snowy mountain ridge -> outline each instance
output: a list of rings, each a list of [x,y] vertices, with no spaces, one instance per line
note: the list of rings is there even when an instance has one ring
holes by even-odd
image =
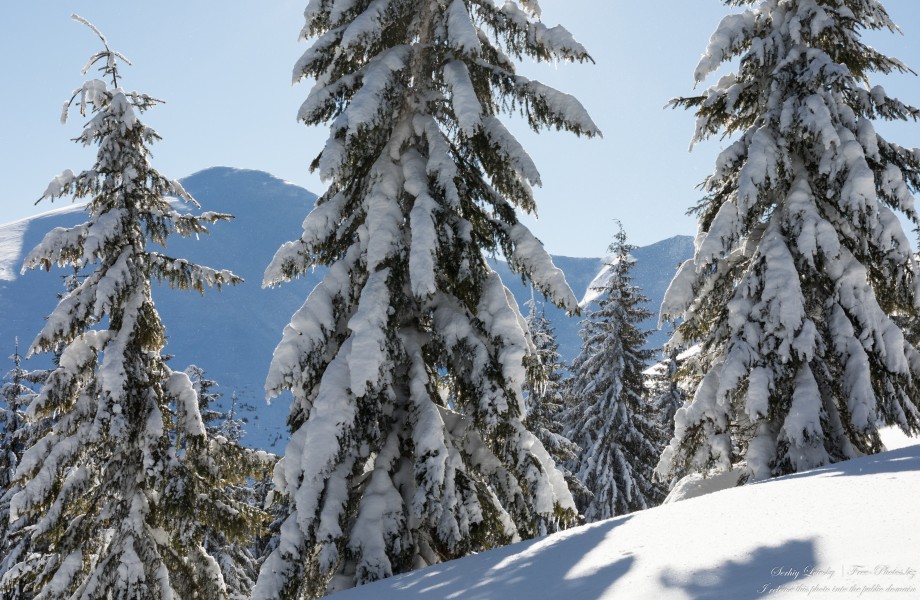
[[[172,368],[184,369],[191,362],[205,369],[210,377],[218,382],[226,403],[235,392],[248,422],[246,444],[280,452],[284,446],[288,399],[283,396],[266,406],[262,387],[272,354],[283,329],[323,274],[320,269],[304,278],[270,289],[261,289],[263,272],[281,243],[300,237],[302,222],[316,200],[315,194],[263,172],[217,167],[189,175],[180,182],[202,204],[202,210],[226,212],[236,216],[233,221],[212,225],[210,234],[199,239],[172,239],[166,253],[216,268],[226,268],[246,279],[242,285],[205,293],[205,298],[193,293],[178,293],[166,288],[154,288],[154,298],[165,325],[169,342],[164,352],[173,355]],[[27,219],[0,225],[0,357],[12,354],[14,338],[18,337],[23,354],[57,302],[57,295],[63,291],[62,277],[70,274],[66,269],[20,274],[23,257],[53,227],[72,226],[86,217],[80,206],[66,205]],[[680,236],[635,250],[635,281],[650,299],[650,307],[655,311],[678,264],[692,252],[692,238]],[[580,298],[603,267],[603,259],[553,256],[555,264],[565,272],[569,284]],[[579,319],[547,303],[545,311],[554,324],[563,357],[570,361],[580,349]],[[500,261],[492,259],[492,264],[522,306],[531,296],[530,289]],[[48,363],[46,355],[30,359],[26,368],[40,368]],[[667,338],[667,331],[654,333],[649,345],[658,346]],[[655,319],[650,319],[646,328],[654,329]],[[599,246],[606,247],[608,240],[599,240]]]

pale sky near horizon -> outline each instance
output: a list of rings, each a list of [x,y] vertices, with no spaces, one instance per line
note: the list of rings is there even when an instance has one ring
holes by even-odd
[[[154,4],[116,0],[18,2],[3,10],[7,26],[0,42],[4,65],[0,113],[0,224],[61,206],[61,201],[32,206],[53,176],[68,168],[76,171],[91,166],[95,151],[72,143],[84,120],[74,111],[65,127],[58,122],[63,103],[85,78],[79,72],[99,46],[92,32],[68,18],[74,11],[100,27],[113,47],[135,63],[122,71],[124,87],[167,100],[165,105],[148,112],[144,119],[165,139],[153,147],[153,165],[169,178],[180,178],[214,165],[264,170],[320,194],[325,186],[307,168],[326,140],[326,127],[308,128],[296,122],[296,112],[312,84],[291,85],[291,68],[309,44],[297,41],[306,0],[277,0],[267,3],[250,0],[162,0]],[[721,142],[715,139],[687,152],[695,124],[691,113],[663,108],[670,98],[693,93],[693,70],[719,20],[731,11],[719,0],[666,0],[644,1],[541,0],[544,23],[565,25],[592,53],[597,64],[521,65],[521,73],[579,97],[604,133],[604,139],[587,140],[557,130],[533,134],[519,121],[511,127],[542,173],[543,187],[536,190],[540,219],[529,224],[551,253],[572,256],[602,256],[612,237],[615,219],[622,221],[631,242],[642,246],[674,235],[695,233],[696,221],[684,214],[701,196],[696,186],[710,171]],[[872,34],[869,43],[920,71],[920,1],[886,0],[884,4],[904,35]],[[889,92],[909,104],[920,105],[920,78],[910,74],[879,80]],[[920,147],[920,123],[879,125],[886,138],[906,147]]]

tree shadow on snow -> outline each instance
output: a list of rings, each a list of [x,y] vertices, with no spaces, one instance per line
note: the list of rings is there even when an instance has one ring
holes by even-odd
[[[827,584],[823,576],[813,572],[820,567],[816,564],[815,543],[809,540],[792,540],[777,547],[761,547],[740,561],[731,560],[712,568],[687,575],[669,570],[660,576],[662,586],[683,590],[688,596],[697,600],[743,600],[767,597],[782,592],[806,595],[813,586]]]
[[[631,517],[622,517],[590,526],[585,530],[578,529],[577,535],[561,534],[508,546],[457,561],[448,562],[376,583],[375,598],[399,598],[475,600],[502,600],[510,598],[559,598],[568,600],[598,598],[632,567],[635,559],[629,552],[623,552],[620,557],[598,557],[596,561],[581,563],[586,556],[609,536],[616,535],[613,530]]]

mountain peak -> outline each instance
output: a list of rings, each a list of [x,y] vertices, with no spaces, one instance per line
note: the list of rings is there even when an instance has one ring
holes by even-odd
[[[218,166],[201,170],[180,180],[182,186],[200,201],[202,196],[206,198],[226,200],[246,200],[260,204],[282,201],[305,201],[312,205],[317,196],[299,186],[264,171]],[[201,205],[207,209],[227,210],[218,206],[211,206],[209,202]],[[306,213],[297,219],[298,224]]]
[[[182,181],[195,181],[203,179],[212,180],[217,180],[223,178],[231,178],[238,181],[242,180],[261,181],[267,183],[276,183],[286,185],[294,185],[267,172],[259,170],[239,168],[224,166],[216,166],[203,169],[184,177]]]

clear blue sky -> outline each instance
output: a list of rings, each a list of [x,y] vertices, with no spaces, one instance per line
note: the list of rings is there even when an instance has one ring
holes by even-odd
[[[112,45],[135,63],[123,71],[125,87],[161,98],[168,103],[149,112],[145,120],[165,138],[154,149],[154,164],[166,177],[179,178],[208,167],[220,165],[264,170],[321,194],[324,185],[307,168],[327,138],[325,128],[307,128],[294,120],[311,84],[291,85],[291,68],[308,44],[296,42],[307,0],[161,0],[153,4],[118,0],[52,0],[14,3],[4,8],[5,30],[0,42],[4,63],[0,115],[0,224],[57,207],[48,203],[32,206],[51,178],[64,170],[90,167],[94,153],[71,142],[83,121],[75,112],[65,127],[58,122],[63,103],[83,80],[79,71],[99,44],[90,31],[68,19],[74,11],[100,27]],[[521,65],[523,73],[579,97],[605,134],[603,140],[587,140],[551,130],[535,136],[519,123],[512,127],[542,173],[544,186],[536,191],[541,218],[530,226],[552,253],[573,256],[601,256],[612,237],[614,218],[622,221],[631,242],[643,245],[677,234],[695,234],[695,221],[684,214],[700,197],[695,187],[709,172],[721,143],[717,140],[687,151],[694,124],[691,113],[663,109],[669,98],[693,92],[692,71],[713,30],[728,10],[719,0],[541,0],[546,24],[563,24],[593,53],[596,65]],[[920,71],[920,0],[886,0],[885,5],[905,35],[877,35],[870,43]],[[908,104],[920,105],[920,78],[908,75],[879,81]],[[879,127],[890,140],[909,147],[920,147],[920,123]]]

